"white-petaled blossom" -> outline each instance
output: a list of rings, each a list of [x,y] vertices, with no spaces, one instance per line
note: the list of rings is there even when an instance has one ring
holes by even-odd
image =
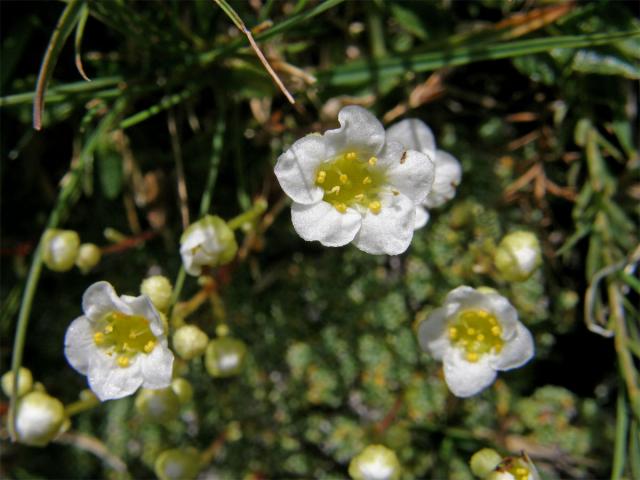
[[[541,477],[532,461],[524,451],[521,455],[504,458],[496,467],[494,471],[485,476],[485,480],[541,480]]]
[[[36,446],[45,446],[61,432],[67,419],[63,404],[57,399],[43,392],[34,391],[27,394],[19,400],[17,407],[16,420],[16,431],[18,441],[27,445]]]
[[[318,241],[325,246],[338,247],[351,243],[366,253],[396,255],[405,251],[411,242],[415,217],[415,207],[422,202],[431,189],[434,175],[433,161],[423,153],[405,148],[397,142],[387,142],[383,126],[370,112],[358,106],[347,106],[338,113],[340,127],[321,134],[310,134],[297,141],[279,157],[275,169],[275,174],[283,190],[293,201],[291,212],[293,226],[298,234],[307,241]]]
[[[88,377],[89,386],[101,401],[120,398],[133,394],[140,386],[152,389],[166,388],[170,385],[174,357],[167,345],[167,341],[160,315],[147,296],[134,297],[125,295],[118,297],[110,283],[102,281],[93,284],[84,293],[82,303],[84,314],[73,321],[68,328],[65,337],[65,356],[72,367]]]
[[[237,251],[237,245],[234,234],[225,221],[218,216],[207,215],[187,228],[181,237],[181,243],[180,252],[185,270],[191,275],[196,276],[200,275],[203,267],[213,267],[228,263],[234,258]]]
[[[466,286],[461,286],[451,291],[446,297],[443,306],[432,311],[418,327],[418,339],[422,349],[431,354],[435,359],[443,362],[445,380],[452,393],[459,397],[468,397],[476,394],[493,383],[496,377],[497,371],[508,370],[520,367],[534,356],[534,343],[529,330],[520,322],[516,311],[509,301],[493,290],[484,288],[476,289]]]
[[[515,231],[505,236],[501,241],[496,250],[494,259],[496,267],[504,279],[510,281],[523,281],[528,279],[540,265],[542,261],[540,244],[537,238],[533,233],[525,231]]]
[[[400,464],[394,451],[382,445],[369,445],[358,455],[351,460],[348,471],[352,479],[357,480],[394,480],[400,477]]]
[[[435,168],[435,176],[432,189],[422,203],[423,206],[417,207],[415,229],[423,227],[429,221],[429,214],[427,209],[438,207],[455,197],[456,187],[461,183],[462,169],[458,160],[450,154],[442,150],[436,149],[436,144],[433,133],[425,123],[418,119],[406,119],[395,124],[386,130],[387,140],[401,143],[406,148],[420,151],[434,160]]]

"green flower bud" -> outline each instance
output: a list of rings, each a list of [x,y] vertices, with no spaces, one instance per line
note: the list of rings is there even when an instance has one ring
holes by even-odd
[[[210,341],[206,348],[205,361],[205,366],[209,374],[213,377],[229,377],[238,374],[242,368],[247,349],[245,344],[240,340],[228,337],[214,339]]]
[[[397,480],[400,476],[400,465],[397,457],[394,451],[382,445],[369,445],[358,455],[351,460],[348,471],[351,478],[355,480]]]
[[[20,367],[18,377],[18,397],[22,396],[32,390],[33,384],[33,380],[32,373],[26,367]],[[3,392],[9,397],[12,395],[14,383],[14,376],[12,371],[8,371],[2,376],[1,383]]]
[[[157,423],[164,423],[177,418],[180,407],[180,402],[178,397],[171,388],[154,390],[150,389],[141,389],[138,394],[135,400],[135,408],[146,420]]]
[[[196,478],[201,468],[200,457],[196,449],[189,448],[183,449],[173,449],[163,451],[157,458],[154,467],[155,472],[160,480],[190,480]]]
[[[74,231],[54,229],[50,229],[45,232],[42,242],[43,254],[43,261],[48,268],[54,271],[61,272],[70,270],[74,265],[80,243],[79,235]]]
[[[485,448],[476,452],[470,459],[470,466],[473,474],[480,478],[485,478],[489,473],[493,471],[502,460],[502,456],[494,450],[489,448]]]
[[[16,421],[16,430],[18,441],[24,444],[32,446],[45,446],[58,435],[66,419],[64,407],[61,402],[45,393],[33,391],[21,398],[17,406]]]
[[[524,231],[516,231],[505,236],[500,243],[496,250],[494,259],[496,267],[501,275],[505,280],[518,282],[526,280],[530,277],[541,264],[541,248],[536,236],[532,233]]]
[[[191,401],[193,397],[193,388],[187,380],[183,378],[174,378],[171,384],[171,388],[178,398],[181,404],[185,404]]]
[[[142,294],[147,295],[156,308],[162,312],[166,312],[170,305],[173,289],[169,279],[161,275],[157,275],[146,278],[142,283],[140,289]]]
[[[237,245],[234,234],[225,221],[216,216],[208,215],[189,226],[182,235],[180,251],[184,267],[187,273],[196,276],[200,275],[203,267],[213,267],[228,263],[233,260],[237,251]]]
[[[96,245],[92,243],[85,243],[80,245],[76,260],[75,261],[76,266],[80,269],[82,273],[88,273],[92,269],[100,262],[101,258],[101,252],[100,248]]]
[[[177,329],[173,335],[172,341],[175,352],[182,358],[186,360],[190,360],[201,355],[205,352],[209,338],[200,328],[194,325],[183,325]]]

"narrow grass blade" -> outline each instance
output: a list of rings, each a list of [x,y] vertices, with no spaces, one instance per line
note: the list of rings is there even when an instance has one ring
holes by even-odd
[[[91,81],[86,74],[82,63],[81,52],[81,47],[84,30],[89,15],[89,11],[88,6],[84,4],[81,11],[76,30],[74,43],[75,47],[75,61],[76,67],[83,79],[87,81]]]

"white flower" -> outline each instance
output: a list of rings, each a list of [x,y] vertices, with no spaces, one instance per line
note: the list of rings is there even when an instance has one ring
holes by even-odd
[[[438,207],[455,197],[456,187],[460,184],[462,173],[461,165],[457,159],[450,154],[442,150],[437,150],[434,136],[429,127],[419,119],[406,119],[395,124],[386,130],[387,140],[401,143],[405,148],[417,150],[434,159],[435,169],[435,177],[432,189],[422,203],[427,208],[433,208]],[[417,207],[415,229],[421,228],[428,222],[429,216],[428,211],[422,207]]]
[[[400,465],[395,452],[382,445],[369,445],[358,455],[351,460],[349,467],[349,474],[353,480],[394,480],[400,477]]]
[[[496,467],[495,470],[484,477],[487,480],[541,480],[541,477],[532,461],[524,451],[520,456],[505,457]]]
[[[62,403],[57,399],[43,392],[38,391],[34,391],[27,394],[19,400],[17,407],[16,420],[16,431],[18,440],[26,445],[39,446],[44,446],[57,436],[63,428],[66,418],[64,407]]]
[[[186,228],[181,238],[180,252],[185,270],[191,275],[196,276],[200,275],[203,267],[212,267],[228,263],[234,258],[237,251],[237,245],[234,234],[225,221],[219,217],[208,215]]]
[[[358,248],[368,253],[396,255],[406,251],[412,239],[416,205],[420,204],[431,189],[434,172],[433,162],[423,153],[406,149],[397,142],[387,142],[383,126],[370,112],[358,106],[348,106],[341,110],[338,116],[340,128],[320,134],[311,134],[297,141],[279,157],[275,169],[276,176],[283,190],[293,201],[291,212],[293,225],[297,233],[306,241],[318,241],[325,246],[338,247],[352,242]]]
[[[496,250],[494,260],[497,268],[501,275],[505,280],[518,282],[526,280],[530,277],[541,264],[541,249],[537,238],[533,233],[524,231],[516,231],[504,236]]]
[[[437,360],[443,361],[445,381],[453,394],[459,397],[468,397],[476,394],[493,383],[499,370],[508,370],[520,367],[534,356],[534,344],[530,332],[518,319],[517,311],[507,300],[492,289],[476,289],[466,286],[461,286],[453,290],[447,295],[443,306],[432,311],[429,315],[418,327],[418,339],[422,349],[428,352]]]
[[[118,297],[110,283],[102,281],[93,284],[84,293],[82,303],[84,315],[74,320],[67,329],[65,340],[65,356],[72,367],[88,377],[89,386],[101,401],[119,398],[132,394],[141,386],[152,389],[166,388],[170,385],[174,357],[167,345],[167,341],[160,315],[147,296],[134,297],[123,295]]]

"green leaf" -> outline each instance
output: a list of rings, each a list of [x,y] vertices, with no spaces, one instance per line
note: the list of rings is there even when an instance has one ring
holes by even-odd
[[[630,61],[614,51],[610,51],[607,53],[593,49],[582,49],[577,51],[573,58],[571,68],[575,71],[583,73],[620,76],[631,79],[640,79],[640,67],[637,62]]]
[[[422,40],[427,39],[428,34],[419,16],[412,10],[403,5],[397,3],[391,4],[391,14],[399,24],[400,27]]]
[[[122,189],[123,177],[122,160],[118,154],[108,146],[101,146],[96,152],[99,178],[101,187],[105,197],[111,200],[115,199],[120,193]]]

